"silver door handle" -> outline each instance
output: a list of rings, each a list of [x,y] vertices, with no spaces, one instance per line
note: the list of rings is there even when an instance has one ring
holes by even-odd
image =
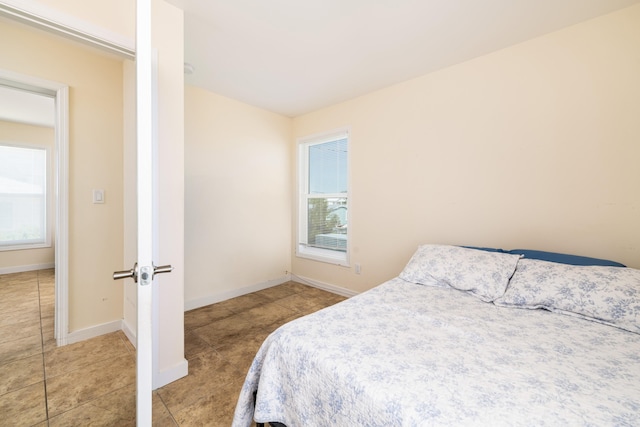
[[[170,273],[173,269],[174,268],[170,265],[164,265],[162,266],[154,266],[153,268],[153,272],[154,276],[157,274],[166,273]]]
[[[170,265],[159,266],[157,267],[152,264],[152,267],[147,267],[145,266],[141,267],[140,277],[141,281],[141,285],[145,286],[151,284],[153,278],[156,274],[163,273],[170,273],[174,268]]]
[[[136,283],[138,282],[138,266],[136,261],[133,268],[129,270],[117,271],[113,273],[113,279],[116,280],[128,278],[133,278]],[[170,265],[164,265],[162,266],[153,266],[153,270],[152,277],[158,274],[166,273],[170,273],[174,268]],[[148,274],[146,269],[143,268],[142,276],[144,285],[150,282],[149,274]]]
[[[128,278],[133,278],[136,283],[137,283],[138,274],[137,271],[138,270],[137,266],[137,262],[136,261],[133,268],[129,270],[119,271],[114,272],[113,275],[113,279],[116,280]]]

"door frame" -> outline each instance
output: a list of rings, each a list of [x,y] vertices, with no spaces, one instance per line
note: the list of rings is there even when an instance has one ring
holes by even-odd
[[[58,346],[67,345],[68,330],[68,272],[69,268],[68,251],[68,229],[69,147],[68,119],[69,115],[69,89],[67,85],[60,83],[6,70],[0,69],[0,82],[5,85],[19,89],[22,89],[54,98],[55,104],[54,132],[55,138],[54,148],[55,156],[54,192],[55,204],[55,315],[54,333]]]

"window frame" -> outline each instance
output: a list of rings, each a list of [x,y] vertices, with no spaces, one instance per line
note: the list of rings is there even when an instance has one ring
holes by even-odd
[[[14,141],[0,141],[0,146],[14,147],[28,149],[44,150],[45,154],[45,188],[44,203],[44,237],[43,241],[31,242],[33,241],[26,241],[10,244],[4,244],[0,243],[0,252],[9,251],[50,248],[52,247],[53,215],[52,208],[52,193],[53,186],[51,177],[52,175],[52,163],[51,148],[45,145],[16,142]]]
[[[297,230],[295,246],[295,253],[297,257],[348,267],[351,266],[349,262],[351,243],[351,215],[347,214],[346,222],[347,228],[346,251],[341,251],[310,246],[306,243],[308,228],[308,214],[309,198],[346,198],[347,213],[350,209],[351,187],[351,131],[349,126],[330,131],[297,138],[297,157],[298,161],[297,174],[297,207],[296,212]],[[341,139],[347,137],[347,193],[330,193],[319,195],[309,193],[309,147]]]

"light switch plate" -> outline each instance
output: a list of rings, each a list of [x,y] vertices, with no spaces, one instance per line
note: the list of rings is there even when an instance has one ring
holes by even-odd
[[[104,190],[100,189],[94,189],[93,192],[93,203],[96,204],[103,204],[105,203],[105,199]]]

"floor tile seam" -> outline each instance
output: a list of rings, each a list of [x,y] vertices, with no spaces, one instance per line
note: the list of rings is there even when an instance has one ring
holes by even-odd
[[[185,331],[190,331],[201,327],[210,325],[210,324],[225,320],[231,317],[236,316],[239,314],[237,313],[230,314],[232,315],[213,319],[206,319],[209,320],[201,324],[199,322],[197,326],[192,326],[190,327],[185,325]]]
[[[128,358],[132,358],[135,364],[136,359],[130,354],[125,354],[114,357],[110,357],[88,362],[81,365],[70,370],[59,373],[55,375],[47,375],[46,372],[47,368],[45,362],[45,380],[52,380],[64,375],[67,375],[86,368],[109,360],[113,360],[127,357]]]
[[[134,343],[132,343],[124,332],[124,331],[121,330],[116,332],[118,337],[123,345],[128,354],[133,356],[135,359],[136,355],[136,350],[137,350]],[[118,333],[118,332],[122,332],[123,333]]]
[[[137,360],[137,350],[133,343],[130,343],[130,346],[125,344],[127,353],[136,360]],[[130,347],[131,345],[131,349]]]
[[[41,334],[32,334],[20,337],[13,340],[7,341],[0,343],[0,348],[3,347],[14,352],[20,350],[20,349],[25,350],[31,347],[34,347],[37,343],[41,346]],[[38,347],[37,353],[42,353],[42,348]]]
[[[11,304],[11,307],[5,307],[5,310],[10,310],[17,304],[32,303],[40,298],[40,294],[37,290],[33,290],[28,293],[23,292],[3,293],[5,294],[0,293],[0,297],[3,304]]]
[[[258,326],[258,331],[261,332],[269,334],[267,336],[267,337],[277,330],[279,327],[290,322],[286,322],[279,326],[278,327],[278,328],[274,329],[271,327],[270,326],[272,325],[267,325],[259,327]],[[266,341],[266,336],[265,339]]]
[[[132,382],[124,384],[120,387],[110,390],[102,394],[95,396],[88,400],[84,401],[78,402],[67,409],[61,411],[58,409],[59,412],[50,413],[49,405],[49,401],[48,397],[46,401],[47,413],[47,419],[51,419],[59,416],[65,413],[79,408],[87,404],[93,404],[92,406],[105,410],[109,412],[114,413],[112,411],[101,406],[95,405],[95,402],[102,399],[106,396],[116,392],[124,388],[129,387],[136,384],[135,377]]]
[[[17,316],[24,315],[35,314],[36,310],[36,302],[30,302],[29,305],[31,306],[21,305],[13,305],[10,310],[4,310],[2,316],[0,316],[0,320],[11,320]],[[38,317],[40,316],[39,309],[40,305],[38,301],[37,305],[38,307]],[[29,313],[30,309],[33,313]]]
[[[43,331],[42,310],[41,298],[40,290],[40,286],[38,281],[38,308],[39,318],[40,332],[42,351],[44,355],[44,337]],[[43,355],[43,359],[44,361],[44,357]]]
[[[304,316],[304,314],[295,311],[292,315],[290,315],[283,319],[277,320],[273,322],[259,326],[257,329],[263,331],[269,331],[269,330],[273,332],[278,329],[282,326],[292,321]],[[298,316],[293,319],[290,318],[294,315]]]
[[[37,380],[37,381],[22,385],[20,387],[9,390],[3,393],[0,393],[0,398],[9,394],[20,391],[26,388],[31,387],[35,385],[40,383],[44,383],[46,381],[43,379],[39,380]]]
[[[329,307],[338,303],[339,302],[329,304],[318,302],[319,303],[311,304],[311,307],[316,309],[319,310]]]
[[[48,399],[47,402],[47,420],[56,418],[61,416],[71,411],[76,410],[82,407],[90,405],[96,408],[103,410],[112,414],[117,414],[117,412],[111,409],[106,408],[103,406],[97,405],[94,403],[108,395],[114,393],[123,389],[130,386],[136,383],[131,383],[133,384],[128,384],[108,392],[99,396],[97,396],[87,401],[82,402],[70,408],[57,413],[51,417],[49,417],[48,412]]]
[[[21,357],[10,359],[12,358],[7,359],[7,360],[0,363],[0,366],[3,366],[7,364],[15,362],[31,357],[32,357],[42,353],[40,352],[35,352],[33,353],[27,354],[20,356]]]
[[[243,372],[243,378],[247,376],[246,372],[244,372],[245,368],[235,363],[233,363],[232,358],[226,356],[221,352],[227,349],[224,348],[227,346],[223,346],[220,350],[216,350],[216,352],[221,359],[238,370],[238,371]],[[257,349],[256,352],[257,354]]]
[[[42,366],[43,384],[44,392],[45,412],[47,423],[48,425],[49,415],[47,387],[46,375],[45,362],[44,347],[45,339],[43,331],[42,310],[41,298],[40,289],[40,283],[38,279],[38,275],[36,272],[36,279],[38,284],[37,288],[38,292],[38,311],[39,315],[40,337],[40,343],[42,358]]]
[[[1,280],[0,283],[0,288],[7,286],[20,286],[26,284],[35,284],[33,283],[37,281],[37,278],[31,278],[22,280],[20,279],[13,279],[13,280],[5,278],[6,282],[4,283],[3,284]],[[4,276],[6,275],[0,275],[0,277]]]
[[[42,337],[42,331],[23,336],[20,336],[17,338],[6,341],[0,342],[0,346],[4,345],[8,345],[10,343],[15,343],[16,341],[25,340],[29,339],[29,338],[33,339],[35,337]]]
[[[212,393],[208,393],[208,394],[197,397],[193,399],[190,399],[188,403],[183,403],[182,405],[178,405],[175,411],[177,413],[185,411],[189,409],[200,402],[205,401],[212,398],[216,398],[216,395]],[[226,386],[235,384],[235,381],[226,384]],[[221,421],[218,417],[215,421]],[[176,425],[180,426],[180,424],[176,421]],[[233,412],[235,412],[235,404],[234,406]],[[237,397],[235,400],[237,401]],[[220,424],[215,424],[218,425]]]
[[[159,388],[156,392],[156,395],[160,400],[164,406],[169,415],[177,427],[179,424],[175,418],[175,417],[169,406],[165,401],[161,394],[158,392],[163,388]]]
[[[260,307],[266,303],[269,303],[273,301],[264,301],[266,302],[260,304],[254,305],[248,307],[244,307],[241,309],[238,310],[228,309],[234,313],[232,316],[228,316],[225,318],[231,317],[234,315],[240,315],[249,310]]]
[[[254,340],[257,335],[253,335],[243,342],[239,342],[239,340],[231,340],[219,346],[216,350],[222,355],[222,353],[234,348],[238,345],[244,346],[248,341]],[[270,334],[272,330],[266,327],[262,328],[263,327],[256,329],[256,334],[263,333]]]
[[[200,329],[200,327],[189,331],[192,333],[198,338],[206,343],[207,345],[212,346],[214,345],[210,343],[209,340],[205,339],[202,334],[198,333],[196,330],[196,329]],[[205,327],[209,325],[205,325],[201,327]]]
[[[236,363],[233,363],[230,359],[226,358],[225,357],[225,361],[234,367],[237,371],[241,373],[241,375],[237,378],[243,381],[246,379],[248,372],[250,368],[253,363],[253,358],[251,364],[248,368],[247,368],[245,364],[240,365]]]
[[[209,324],[205,324],[203,325],[199,325],[192,327],[187,327],[185,326],[184,330],[185,334],[189,332],[191,332],[195,329],[200,328],[200,327],[208,325]]]
[[[211,322],[211,323],[200,326],[189,331],[195,334],[201,339],[205,340],[208,344],[210,342],[205,338],[201,332],[199,334],[198,330],[202,330],[205,328],[209,328],[216,325],[213,325],[218,322]],[[241,322],[244,323],[247,328],[250,328],[255,326],[245,319],[241,317],[241,318],[237,319]]]
[[[117,333],[121,331],[117,331],[115,332],[111,332],[81,341],[67,345],[68,346],[58,347],[47,351],[44,353],[50,353],[53,351],[65,352],[72,351],[76,348],[83,346],[91,345],[93,340],[101,339],[105,339],[109,335],[119,334]],[[118,336],[122,344],[122,348],[127,349],[127,343],[121,338],[123,337]],[[114,346],[110,346],[111,349]]]
[[[293,311],[297,313],[303,313],[303,311],[295,308],[288,307],[282,304],[283,303],[278,303],[276,300],[275,304],[279,306],[286,309]],[[279,299],[278,301],[280,301]]]
[[[21,309],[28,308],[28,305],[35,304],[35,301],[40,297],[36,295],[28,296],[22,295],[18,296],[12,295],[0,295],[1,306],[4,304],[3,313],[15,312]]]
[[[177,413],[183,411],[199,401],[210,398],[215,396],[214,392],[221,388],[240,381],[236,378],[235,378],[224,381],[217,382],[200,394],[196,394],[192,393],[186,396],[184,400],[175,403],[173,410],[169,404],[165,404],[165,408],[173,415],[174,410]],[[158,394],[162,399],[162,394],[167,393],[167,395],[172,393],[166,390],[158,389]]]
[[[111,359],[107,358],[106,359],[102,359],[94,361],[87,362],[73,368],[74,369],[66,370],[55,374],[55,368],[47,367],[45,361],[45,379],[49,380],[54,379],[60,376],[70,374],[79,370],[85,369],[95,364],[103,362]],[[54,374],[49,373],[47,372],[54,371]]]
[[[3,316],[7,316],[13,314],[19,313],[25,310],[31,309],[37,302],[39,305],[39,295],[29,296],[21,296],[17,297],[13,296],[6,296],[0,295],[0,306],[4,306],[2,309]]]
[[[201,336],[199,336],[200,339],[206,343],[209,348],[208,350],[205,350],[198,353],[198,355],[209,352],[214,352],[219,356],[221,357],[222,355],[219,351],[219,347],[224,347],[224,344],[213,343],[209,342],[210,341],[206,339]]]
[[[110,394],[122,389],[126,387],[135,386],[136,384],[136,377],[137,376],[133,375],[130,381],[124,383],[120,386],[116,388],[112,389],[110,389],[104,393],[97,395],[89,400],[85,401],[82,402],[82,404],[89,402],[91,402],[104,397]],[[50,380],[51,379],[46,379],[45,382]],[[113,377],[109,378],[113,380]]]
[[[2,319],[0,319],[0,328],[10,328],[16,330],[23,328],[33,327],[35,326],[39,326],[40,322],[40,318],[35,318],[28,320],[24,322],[6,323],[2,323]],[[21,323],[30,323],[27,325],[18,325]],[[39,335],[36,333],[32,334],[27,336],[32,336]],[[9,341],[14,341],[20,338],[16,338]]]
[[[185,358],[189,361],[198,357],[206,353],[216,352],[218,355],[222,357],[222,356],[218,351],[218,350],[209,344],[208,343],[206,344],[210,347],[207,349],[203,350],[196,353],[190,354],[188,358],[185,355]]]
[[[34,299],[39,297],[39,294],[36,289],[30,290],[25,292],[24,290],[17,289],[10,292],[0,292],[0,296],[3,300],[3,302],[9,301],[9,298],[20,300],[21,299]]]
[[[34,317],[29,319],[21,321],[16,321],[4,323],[7,319],[2,319],[0,316],[0,328],[4,329],[5,328],[9,328],[13,330],[24,329],[35,326],[39,326],[40,321],[39,317]]]
[[[287,298],[282,298],[277,300],[271,302],[271,303],[276,305],[287,310],[297,313],[301,312],[302,311],[284,305],[281,301]]]
[[[202,365],[197,367],[195,372],[190,373],[189,375],[193,375],[195,377],[208,373],[211,373],[213,368],[209,366]],[[223,355],[219,352],[214,350],[212,353],[215,353],[218,358],[219,358],[223,365],[228,364],[237,371],[243,371],[239,370],[235,364],[230,362],[228,358]],[[214,383],[211,387],[215,388],[221,385],[225,385],[235,380],[231,379],[226,382],[222,381]],[[214,374],[218,371],[213,371]],[[201,355],[204,353],[200,353]]]
[[[9,297],[11,296],[16,297],[25,296],[29,297],[33,297],[33,295],[28,295],[36,293],[36,289],[37,285],[30,285],[30,289],[21,289],[22,285],[18,286],[15,286],[15,288],[6,289],[0,289],[0,297]]]

